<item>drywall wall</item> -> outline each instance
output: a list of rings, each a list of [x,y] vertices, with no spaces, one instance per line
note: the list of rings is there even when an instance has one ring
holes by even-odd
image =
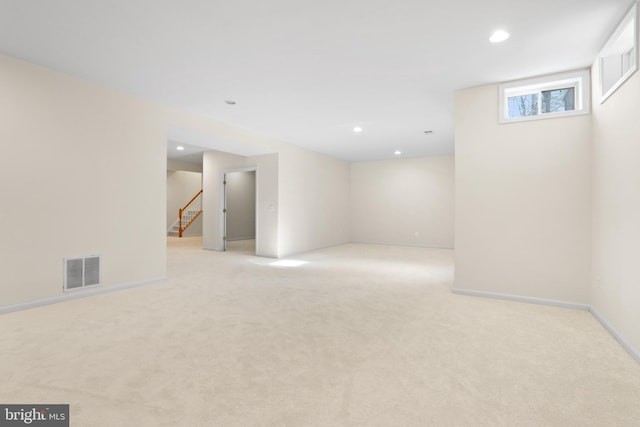
[[[205,249],[222,250],[222,230],[219,215],[221,208],[221,192],[222,172],[256,167],[256,223],[256,253],[261,256],[272,257],[281,257],[318,248],[348,242],[349,163],[287,144],[273,144],[279,153],[247,157],[213,150],[203,153],[203,187],[204,191],[203,210],[203,244]]]
[[[191,129],[198,134],[198,144],[188,139],[184,142],[202,146],[207,146],[208,136],[212,137],[211,146],[239,147],[238,153],[252,153],[259,152],[264,154],[249,154],[246,161],[234,160],[221,164],[210,157],[209,162],[203,159],[204,200],[209,209],[218,209],[220,172],[225,169],[257,167],[257,230],[256,243],[258,256],[281,257],[322,247],[348,242],[349,163],[292,145],[271,140],[200,117],[190,115],[180,111],[171,110],[171,126],[180,129]],[[203,240],[205,249],[220,250],[221,237],[217,215],[206,215],[203,219]],[[217,173],[219,178],[208,179]]]
[[[349,242],[348,208],[349,204],[349,163],[314,152],[293,146],[289,146],[279,152],[279,209],[278,228],[279,234],[278,253],[281,257],[323,247]]]
[[[591,306],[640,356],[640,281],[637,269],[640,237],[640,168],[637,163],[640,157],[640,73],[637,72],[603,103],[599,103],[598,70],[596,66],[592,67],[594,100],[593,109],[593,250],[591,298]]]
[[[350,167],[350,216],[351,240],[355,242],[428,247],[453,248],[454,242],[454,156],[447,156],[352,163]]]
[[[255,239],[256,218],[256,176],[255,171],[246,171],[244,172],[232,172],[225,175],[227,183],[225,187],[226,199],[226,234],[227,240],[238,240]]]
[[[178,170],[178,171],[167,170],[167,229],[171,227],[178,219],[178,210],[184,207],[202,188],[202,173]],[[188,228],[183,234],[183,236],[198,236],[202,235],[202,219],[200,215]]]
[[[222,187],[224,172],[227,171],[249,167],[254,165],[249,164],[249,158],[229,153],[212,150],[203,153],[203,248],[213,250],[223,250],[222,240],[223,234],[223,227],[220,216],[223,208],[223,196]],[[274,242],[274,254],[278,244]],[[278,201],[272,201],[274,204]]]
[[[203,169],[202,167],[202,163],[195,163],[177,160],[167,159],[167,171],[186,171],[202,173]]]
[[[498,125],[498,85],[489,85],[459,91],[455,94],[455,136],[456,140],[455,207],[456,289],[462,289],[540,298],[582,304],[589,303],[591,228],[591,119],[589,115]]]
[[[213,150],[203,154],[203,248],[213,250],[222,250],[222,225],[220,221],[220,213],[222,209],[222,192],[221,188],[224,172],[236,169],[256,168],[256,223],[256,255],[271,257],[278,257],[278,159],[278,154],[271,154],[248,157]]]
[[[257,167],[257,254],[272,257],[291,251],[302,251],[347,241],[348,167],[346,163],[183,111],[162,106],[64,74],[8,57],[0,56],[0,113],[3,117],[0,138],[8,142],[0,159],[0,180],[4,206],[0,218],[8,226],[0,242],[0,268],[3,273],[0,310],[24,304],[36,304],[63,297],[63,258],[102,255],[102,288],[152,281],[166,276],[167,184],[167,139],[172,130],[187,143],[211,148],[222,146],[250,156],[203,166],[204,204],[211,214],[203,216],[203,240],[205,248],[215,249],[220,236],[218,231],[219,173],[222,169]],[[279,202],[280,182],[284,183],[285,202]],[[317,199],[307,206],[304,197]],[[284,168],[280,168],[280,152],[284,158]],[[339,187],[335,194],[324,192]],[[307,191],[319,193],[312,197]],[[280,218],[281,209],[286,219]],[[74,291],[77,296],[85,291]]]
[[[279,212],[278,214],[279,184],[279,154],[267,154],[265,155],[253,156],[248,158],[248,163],[256,166],[256,254],[262,256],[273,257],[277,257],[278,243],[279,235],[278,224]]]
[[[2,119],[0,138],[3,142],[3,152],[0,158],[0,180],[3,208],[0,215],[4,227],[0,245],[0,269],[1,273],[0,308],[63,295],[63,258],[98,254],[102,257],[101,278],[104,287],[161,278],[166,275],[166,127],[162,123],[163,113],[154,104],[65,75],[0,55],[0,115]]]

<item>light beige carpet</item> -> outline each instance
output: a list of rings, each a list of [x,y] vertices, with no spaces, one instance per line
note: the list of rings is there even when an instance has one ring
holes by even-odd
[[[200,250],[198,238],[169,239],[169,281],[0,316],[0,403],[70,403],[72,426],[580,426],[640,426],[640,367],[587,312],[450,294],[453,275],[452,251],[350,244],[308,253],[295,258],[309,263],[296,267],[270,266],[274,260],[255,258],[247,248],[223,253]]]

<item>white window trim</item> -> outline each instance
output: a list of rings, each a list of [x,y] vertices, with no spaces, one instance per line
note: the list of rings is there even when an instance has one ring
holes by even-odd
[[[590,71],[587,69],[583,70],[545,76],[499,84],[499,123],[503,124],[527,121],[548,119],[562,117],[566,117],[589,114],[590,112]],[[512,118],[508,117],[508,98],[513,96],[531,94],[537,93],[543,91],[566,88],[574,86],[576,99],[575,106],[575,110],[559,112],[543,113],[537,115]]]
[[[638,29],[639,25],[638,20],[637,3],[634,4],[619,24],[614,32],[609,38],[607,42],[598,55],[599,81],[600,97],[600,103],[603,103],[608,98],[634,74],[638,68]],[[604,94],[604,84],[603,61],[611,47],[614,44],[631,20],[634,20],[634,43],[633,64],[627,72],[619,78],[619,80]]]

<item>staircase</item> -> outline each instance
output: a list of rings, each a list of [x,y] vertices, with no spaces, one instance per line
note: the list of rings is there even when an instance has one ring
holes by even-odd
[[[167,235],[170,236],[178,236],[179,234],[179,220],[177,220],[168,228]]]
[[[168,235],[182,237],[184,232],[195,220],[202,212],[202,196],[203,190],[200,190],[189,202],[184,205],[184,207],[178,210],[178,219],[168,228]]]

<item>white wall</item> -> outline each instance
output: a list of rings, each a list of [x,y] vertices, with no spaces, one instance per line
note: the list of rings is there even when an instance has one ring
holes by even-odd
[[[0,307],[60,296],[63,292],[63,258],[97,254],[102,256],[102,281],[104,287],[159,278],[166,276],[166,130],[161,121],[162,111],[151,103],[59,73],[0,55],[0,138],[3,150],[0,159],[0,192],[2,199],[1,221],[4,225],[0,242]]]
[[[202,163],[195,163],[177,160],[167,159],[167,170],[172,171],[186,171],[202,173]]]
[[[246,157],[215,151],[205,152],[203,161],[204,197],[203,239],[205,249],[221,250],[220,218],[218,214],[207,214],[207,212],[220,212],[220,191],[221,173],[226,170],[239,169],[257,166],[257,254],[261,256],[280,257],[342,243],[348,242],[349,163],[287,144],[276,144],[272,146],[278,150],[278,154]]]
[[[349,163],[294,146],[289,146],[279,152],[279,211],[278,228],[279,232],[278,253],[280,257],[324,247],[349,242],[349,220],[348,216],[349,196]]]
[[[203,153],[203,248],[213,250],[222,250],[221,236],[220,212],[222,208],[221,197],[222,174],[225,171],[250,167],[256,167],[256,204],[257,216],[256,255],[271,257],[278,257],[278,192],[278,154],[273,154],[249,157],[235,155],[214,150]]]
[[[212,150],[203,153],[203,248],[213,250],[223,250],[221,229],[220,214],[223,208],[222,199],[222,192],[221,188],[223,179],[223,174],[225,170],[239,169],[254,165],[248,165],[248,157]]]
[[[103,256],[102,288],[163,278],[166,274],[167,178],[166,147],[169,129],[182,129],[185,135],[198,135],[197,146],[222,145],[257,156],[214,162],[203,166],[205,214],[203,218],[203,239],[206,248],[216,249],[218,240],[219,177],[206,181],[206,175],[215,176],[223,169],[257,166],[257,251],[259,255],[275,257],[348,241],[348,164],[298,147],[272,140],[190,113],[162,106],[67,75],[0,55],[0,113],[3,117],[0,138],[7,142],[0,160],[0,180],[4,206],[0,218],[7,226],[0,243],[0,268],[3,273],[0,308],[63,296],[63,258],[98,254]]]
[[[590,115],[498,125],[498,88],[496,84],[458,91],[455,96],[456,180],[456,206],[455,223],[456,273],[454,288],[540,298],[585,304],[589,302],[591,223],[590,175],[591,171],[591,119]]]
[[[255,171],[247,171],[245,172],[234,172],[226,174],[226,207],[227,211],[226,218],[226,232],[227,240],[238,240],[255,239],[256,220],[256,176]]]
[[[178,171],[167,170],[167,228],[171,227],[178,218],[178,210],[182,208],[188,202],[202,189],[202,173],[178,170]],[[198,236],[202,235],[202,220],[201,215],[193,222],[183,234],[183,236]]]
[[[635,354],[640,355],[640,276],[637,269],[640,251],[640,77],[638,71],[602,105],[598,99],[598,67],[593,67],[593,92],[596,98],[593,107],[594,166],[593,181],[593,264],[591,296],[591,305],[635,350]]]
[[[351,163],[350,171],[350,216],[351,240],[356,242],[399,245],[453,248],[454,244],[454,156]]]

